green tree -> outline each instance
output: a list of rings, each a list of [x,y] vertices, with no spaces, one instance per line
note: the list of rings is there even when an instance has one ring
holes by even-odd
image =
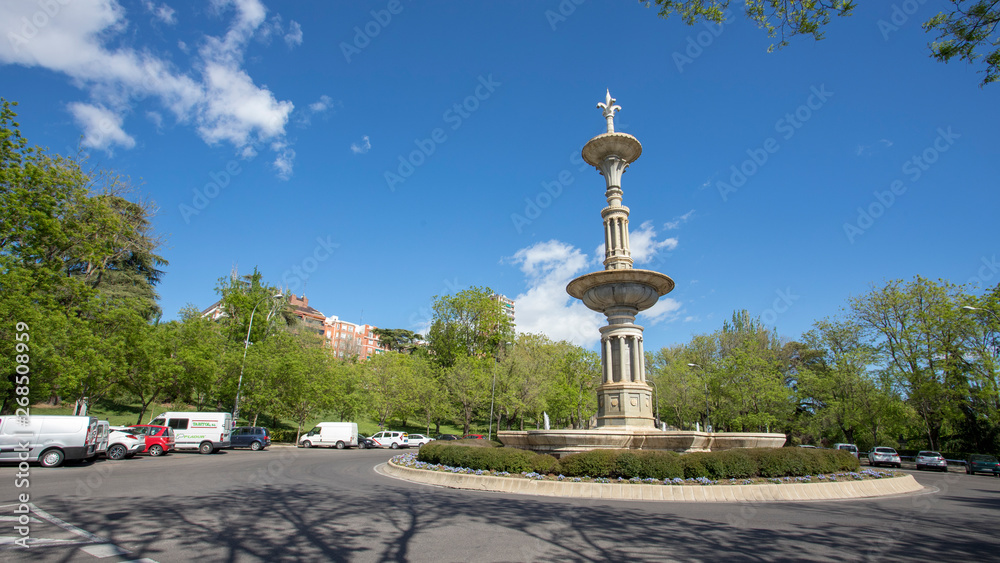
[[[1000,3],[995,0],[950,0],[952,10],[937,14],[922,25],[926,32],[938,32],[938,39],[929,45],[932,58],[945,63],[955,58],[972,63],[982,60],[985,66],[981,87],[997,80],[1000,61],[1000,36],[997,32],[997,26],[1000,21]],[[770,0],[743,0],[743,11],[748,20],[765,30],[768,37],[777,40],[769,47],[769,51],[786,46],[791,38],[798,35],[808,35],[817,40],[824,38],[823,29],[831,20],[831,16],[850,16],[855,6],[854,0],[820,0],[806,1]],[[647,6],[655,3],[660,17],[667,19],[676,13],[686,24],[692,25],[700,20],[721,25],[727,18],[731,0],[638,0]]]
[[[920,418],[930,449],[940,449],[943,428],[948,420],[959,416],[957,391],[963,386],[963,362],[962,337],[969,331],[961,325],[969,319],[959,312],[958,304],[963,301],[959,288],[946,282],[936,283],[918,276],[913,282],[891,281],[885,287],[872,289],[868,294],[850,299],[852,317],[879,350],[883,369],[900,386],[908,403]]]
[[[982,59],[985,64],[984,75],[981,86],[997,81],[1000,75],[1000,36],[997,32],[997,27],[1000,22],[1000,3],[996,0],[951,0],[952,9],[949,13],[941,12],[922,25],[927,32],[938,31],[938,41],[932,42],[930,46],[932,57],[946,63],[955,58],[972,63]]]
[[[487,357],[496,358],[504,347],[513,340],[514,333],[511,321],[506,315],[498,301],[493,299],[494,292],[490,288],[472,287],[456,294],[442,297],[435,296],[433,307],[433,320],[428,336],[430,343],[430,349],[436,361],[443,367],[452,367],[461,356]]]
[[[488,407],[491,386],[490,373],[492,358],[481,358],[462,355],[458,357],[453,366],[444,370],[445,383],[450,397],[456,406],[463,425],[463,433],[469,435],[473,419],[483,413],[484,409]]]

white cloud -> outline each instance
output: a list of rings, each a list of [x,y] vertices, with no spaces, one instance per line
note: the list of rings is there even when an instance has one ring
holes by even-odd
[[[670,251],[675,249],[679,243],[678,238],[668,238],[661,240],[656,240],[657,234],[652,221],[646,221],[636,230],[629,233],[628,239],[632,258],[635,265],[642,265],[650,262],[656,257],[660,250]],[[603,263],[606,247],[602,242],[595,251],[599,262]]]
[[[136,140],[122,130],[123,118],[104,107],[75,102],[67,106],[76,121],[84,131],[83,146],[90,148],[101,149],[110,153],[113,146],[121,146],[129,149],[135,146]]]
[[[158,6],[151,0],[143,0],[143,6],[157,19],[163,23],[170,25],[176,24],[175,10],[165,4],[162,4]]]
[[[333,100],[329,96],[325,95],[321,95],[319,100],[313,103],[308,106],[310,110],[316,113],[321,113],[325,111],[331,107]]]
[[[678,229],[683,224],[687,222],[693,215],[696,210],[692,210],[680,216],[675,218],[673,221],[667,222],[663,225],[666,229],[671,230]]]
[[[278,172],[278,176],[282,179],[286,180],[290,178],[292,174],[295,155],[295,151],[290,148],[285,148],[276,158],[273,165]]]
[[[360,144],[356,143],[351,143],[350,150],[355,154],[363,154],[367,153],[371,149],[371,145],[369,135],[363,136]]]
[[[116,0],[76,0],[66,4],[55,2],[58,13],[44,12],[35,2],[0,2],[0,49],[0,63],[45,68],[65,75],[90,96],[90,103],[76,102],[67,106],[83,129],[86,141],[95,147],[134,146],[136,141],[121,128],[121,116],[133,110],[139,99],[158,102],[175,116],[177,123],[191,123],[207,143],[228,142],[242,155],[256,154],[256,145],[286,138],[285,126],[294,107],[291,101],[279,101],[266,86],[258,86],[242,67],[246,44],[266,19],[266,8],[257,0],[215,0],[212,5],[217,16],[230,18],[229,28],[223,37],[206,36],[196,54],[191,54],[188,69],[179,68],[173,59],[161,57],[142,47],[110,47],[131,28],[124,9]],[[171,23],[175,16],[168,6],[147,1],[143,5],[162,21]],[[283,147],[274,161],[280,173],[290,173],[294,151]],[[117,126],[102,132],[95,128],[95,120],[107,119],[109,115],[117,118],[108,122]],[[178,44],[183,53],[187,45]]]
[[[162,127],[163,119],[162,115],[158,112],[154,111],[147,111],[146,114],[147,118],[153,123],[157,130],[160,130]]]
[[[640,318],[645,325],[655,325],[661,322],[675,320],[677,317],[682,305],[680,302],[672,298],[665,297],[661,297],[657,303],[651,308],[639,313],[638,318]]]
[[[526,277],[527,291],[515,297],[518,332],[542,333],[555,340],[565,340],[581,346],[594,346],[600,338],[599,328],[606,323],[603,315],[592,311],[566,293],[566,285],[575,277],[585,272],[590,261],[578,248],[556,240],[534,244],[515,253],[512,262],[519,265]]]
[[[284,37],[286,44],[290,47],[302,44],[303,38],[303,33],[300,24],[292,19],[289,24],[288,32]]]

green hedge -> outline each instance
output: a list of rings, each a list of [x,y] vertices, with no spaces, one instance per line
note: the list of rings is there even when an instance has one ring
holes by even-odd
[[[570,455],[558,460],[551,456],[518,449],[498,447],[493,449],[485,444],[463,444],[433,442],[422,447],[417,459],[428,463],[514,473],[533,471],[542,474],[561,474],[565,476],[619,478],[654,478],[659,480],[677,478],[741,479],[745,478],[817,475],[860,470],[859,460],[847,451],[793,448],[763,449],[737,449],[724,451],[681,454],[667,451],[631,450],[597,450]]]

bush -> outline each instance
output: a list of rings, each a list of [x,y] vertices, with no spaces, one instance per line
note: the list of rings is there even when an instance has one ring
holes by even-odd
[[[558,472],[566,476],[602,478],[654,478],[660,480],[676,478],[709,478],[713,480],[815,475],[859,470],[858,459],[847,451],[792,448],[762,449],[738,449],[714,452],[699,452],[684,454],[668,451],[632,450],[596,450],[569,455],[559,461],[548,455],[510,448],[494,448],[484,444],[457,444],[453,442],[432,442],[421,447],[417,459],[428,463],[514,473],[532,471],[542,474]]]
[[[537,457],[548,457],[555,461],[551,456],[541,456],[533,452],[509,448],[495,448],[487,443],[483,445],[457,444],[448,444],[441,442],[432,442],[422,446],[416,459],[428,463],[495,471],[506,471],[512,473],[519,473],[533,470],[533,459]]]
[[[295,443],[296,437],[296,429],[274,428],[269,428],[268,431],[272,442],[291,443]]]
[[[572,454],[561,459],[560,464],[562,474],[569,476],[612,477],[615,469],[615,460],[620,450],[594,450],[590,451]]]
[[[537,454],[530,460],[531,466],[531,470],[537,473],[542,474],[556,473],[561,472],[561,467],[559,461],[553,456],[545,454]]]

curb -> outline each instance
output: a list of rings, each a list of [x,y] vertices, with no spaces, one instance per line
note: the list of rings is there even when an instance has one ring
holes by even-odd
[[[459,474],[416,469],[400,466],[390,461],[375,468],[379,472],[399,479],[450,488],[543,496],[616,500],[667,501],[682,502],[759,502],[782,501],[817,501],[874,498],[929,491],[909,475],[887,479],[817,483],[683,486],[619,483],[579,483]]]

